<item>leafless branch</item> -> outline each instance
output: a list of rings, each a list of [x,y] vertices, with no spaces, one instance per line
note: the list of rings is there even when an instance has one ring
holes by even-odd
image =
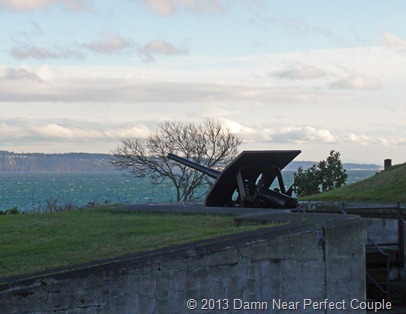
[[[152,133],[150,137],[144,140],[137,138],[125,138],[121,140],[121,144],[113,151],[114,157],[112,164],[118,168],[127,171],[132,177],[150,177],[152,184],[160,184],[165,180],[169,180],[175,185],[178,201],[187,201],[196,200],[206,193],[211,183],[205,175],[167,158],[169,152],[191,160],[208,167],[213,167],[232,159],[237,155],[241,140],[217,120],[206,119],[201,124],[197,124],[177,121],[173,122],[168,121],[160,124],[158,130]]]

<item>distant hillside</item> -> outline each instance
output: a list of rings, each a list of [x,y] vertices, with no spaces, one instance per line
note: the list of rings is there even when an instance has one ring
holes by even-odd
[[[367,164],[347,163],[343,163],[343,165],[344,169],[349,170],[371,170],[378,171],[381,167],[381,166],[373,164]],[[303,167],[301,168],[306,169],[317,163],[318,162],[308,161],[293,161],[284,169],[289,170],[294,170],[294,171],[298,169],[298,167]]]
[[[71,172],[94,171],[110,171],[115,170],[109,162],[113,156],[106,154],[69,153],[63,154],[24,153],[17,153],[2,151],[0,151],[0,172]]]
[[[108,162],[114,157],[109,154],[70,153],[60,154],[28,153],[16,153],[4,151],[0,151],[0,172],[70,172],[93,171],[111,171],[116,169]],[[343,164],[344,168],[348,170],[379,170],[379,165],[359,164]],[[311,161],[293,161],[284,169],[296,171],[300,165],[305,169],[316,163]]]
[[[343,187],[337,190],[303,198],[307,200],[334,201],[361,201],[384,202],[395,202],[399,201],[405,204],[406,200],[406,163],[395,166],[386,171],[382,171],[371,177]]]

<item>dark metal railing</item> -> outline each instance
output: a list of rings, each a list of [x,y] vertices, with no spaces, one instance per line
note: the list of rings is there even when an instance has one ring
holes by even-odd
[[[386,266],[386,270],[385,283],[386,289],[383,288],[382,285],[378,283],[368,271],[366,271],[366,275],[369,280],[377,287],[380,292],[386,295],[388,300],[390,300],[390,255],[381,248],[380,245],[375,242],[368,236],[367,235],[367,240],[371,243],[373,247],[377,249],[377,251],[385,258]]]
[[[402,209],[399,201],[396,206],[362,207],[346,207],[345,203],[343,203],[341,209],[340,207],[340,212],[344,214],[348,214],[348,211],[355,210],[359,212],[361,209],[366,211],[379,209],[384,210],[396,210],[397,212],[398,228],[397,233],[398,237],[398,241],[394,243],[377,243],[371,239],[371,237],[367,234],[367,239],[370,244],[369,247],[373,247],[380,255],[384,257],[385,261],[385,271],[386,273],[384,286],[374,279],[372,275],[367,271],[366,272],[367,277],[381,293],[387,296],[388,300],[390,300],[390,273],[391,269],[390,262],[390,255],[386,247],[391,246],[396,246],[398,247],[396,260],[399,267],[404,264],[404,228],[402,216]],[[384,219],[388,218],[382,217]]]

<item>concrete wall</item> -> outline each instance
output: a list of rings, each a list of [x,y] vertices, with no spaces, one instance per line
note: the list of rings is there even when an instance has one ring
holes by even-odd
[[[369,218],[370,224],[368,228],[369,237],[378,244],[385,243],[398,243],[398,219],[391,219]]]
[[[356,203],[347,203],[346,205],[348,214],[355,214],[365,218],[368,222],[368,235],[371,240],[389,250],[392,251],[400,249],[400,255],[403,256],[400,265],[391,265],[391,279],[406,279],[406,208],[404,204]],[[337,213],[342,205],[340,202],[317,202],[302,202],[300,206],[310,212],[325,213]],[[386,246],[383,244],[395,244],[400,243],[399,247],[395,245],[390,245]]]
[[[318,215],[288,214],[285,219],[302,220],[281,226],[163,249],[76,267],[30,278],[17,278],[0,281],[0,310],[5,313],[183,313],[324,313],[337,313],[337,310],[317,310],[310,306],[304,307],[305,303],[329,300],[337,306],[346,308],[339,313],[363,313],[364,311],[351,309],[351,300],[365,301],[365,250],[366,222],[358,217],[338,215]],[[189,311],[186,304],[189,299],[197,300],[197,310]],[[207,302],[209,312],[202,309],[206,298]]]

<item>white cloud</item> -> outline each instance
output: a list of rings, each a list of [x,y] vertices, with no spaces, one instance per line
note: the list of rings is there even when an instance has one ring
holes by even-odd
[[[328,103],[340,101],[347,101],[348,95],[317,87],[279,86],[270,86],[266,83],[252,84],[248,81],[221,83],[221,69],[209,72],[206,77],[196,76],[197,70],[193,68],[180,75],[176,72],[178,68],[176,66],[164,73],[151,71],[147,72],[154,75],[150,78],[143,78],[143,70],[139,68],[133,69],[127,67],[111,69],[107,67],[100,71],[89,68],[53,68],[49,67],[27,68],[28,73],[24,73],[34,78],[36,74],[42,81],[31,80],[27,83],[27,77],[14,75],[14,81],[0,76],[0,101],[31,102],[51,101],[64,102],[136,103],[186,103],[227,105],[227,111],[230,104],[240,105],[244,104],[257,105],[263,104],[286,105],[307,105],[317,103]],[[348,82],[340,81],[333,87],[340,88],[375,88],[377,84],[371,86],[370,81],[361,80],[361,82]],[[173,73],[180,76],[176,80],[171,79]],[[241,77],[245,77],[245,72],[236,72]],[[10,68],[9,73],[18,71]]]
[[[382,42],[387,46],[391,48],[406,48],[406,40],[399,37],[391,33],[385,32],[387,33],[383,33],[382,38]]]
[[[114,130],[108,131],[107,130],[106,135],[112,138],[132,138],[130,137],[147,138],[151,133],[151,129],[145,125],[141,123],[135,123],[135,125],[131,125],[131,126],[128,125],[120,127]]]
[[[224,9],[224,0],[140,0],[148,5],[151,10],[156,13],[161,15],[168,16],[172,15],[180,11],[185,10],[195,12],[197,13],[207,11],[222,12]]]
[[[288,142],[301,144],[300,143],[316,142],[319,143],[333,143],[337,141],[337,138],[331,134],[329,130],[322,129],[318,129],[310,126],[304,127],[285,127],[280,130],[274,130],[269,132],[270,138],[268,141],[273,141],[279,143],[286,143]]]
[[[91,2],[87,0],[0,0],[0,7],[15,11],[43,10],[53,5],[58,4],[70,10],[77,11],[81,11],[88,10],[91,6]]]
[[[36,126],[31,128],[32,132],[32,136],[35,135],[44,137],[61,138],[71,138],[74,136],[75,132],[72,130],[68,128],[55,123],[49,123],[51,124]]]
[[[303,80],[320,78],[326,76],[327,74],[325,71],[318,68],[314,66],[303,64],[296,64],[284,70],[278,71],[271,73],[274,77],[285,79],[294,79]]]
[[[362,134],[358,135],[359,134],[350,133],[352,134],[347,134],[343,136],[342,135],[341,141],[345,143],[352,143],[364,145],[364,146],[369,144],[373,143],[373,139],[372,138]]]
[[[73,11],[87,11],[91,9],[92,8],[92,4],[90,0],[59,0],[58,2],[60,3],[64,6]]]
[[[9,139],[19,137],[22,135],[22,129],[12,125],[12,123],[2,122],[0,122],[0,138]]]
[[[62,118],[62,112],[59,118],[42,118],[40,113],[36,119],[27,113],[27,117],[11,118],[0,118],[0,145],[3,149],[14,150],[22,149],[26,151],[42,151],[46,152],[55,151],[65,152],[70,150],[77,151],[109,152],[112,148],[118,144],[121,138],[132,137],[146,138],[155,130],[159,121],[151,120],[137,121],[137,116],[124,110],[125,107],[114,105],[114,111],[124,111],[129,117],[126,123],[121,120],[97,118],[88,114],[90,108],[86,108],[80,118]],[[267,147],[274,149],[291,149],[292,147],[300,149],[311,154],[312,147],[324,147],[325,152],[333,148],[344,152],[355,145],[357,147],[362,144],[362,149],[358,149],[359,152],[380,148],[386,152],[390,149],[404,149],[406,145],[406,137],[398,132],[395,137],[389,135],[376,137],[371,134],[340,134],[340,132],[315,126],[298,126],[286,125],[282,127],[272,124],[267,126],[249,123],[243,123],[230,119],[220,119],[226,126],[243,140],[242,149],[256,149]],[[36,107],[37,112],[46,108]],[[185,116],[179,116],[174,119],[181,119]],[[66,111],[72,106],[65,106]]]
[[[81,141],[85,139],[90,140],[111,141],[126,137],[139,137],[144,138],[151,134],[151,130],[147,125],[140,122],[126,123],[97,122],[90,120],[73,120],[71,119],[62,121],[61,119],[53,120],[19,118],[20,119],[3,119],[0,123],[0,143],[6,140],[41,139],[41,141],[53,141],[58,139],[63,140],[72,140]]]
[[[338,49],[299,53],[277,54],[227,58],[206,58],[187,55],[162,63],[158,68],[147,65],[114,67],[82,65],[56,68],[49,66],[25,68],[33,79],[37,74],[44,82],[27,81],[14,75],[13,83],[0,76],[0,101],[42,101],[144,103],[195,103],[209,105],[225,105],[223,111],[230,111],[229,104],[248,104],[253,105],[266,104],[276,106],[307,106],[318,103],[328,107],[335,103],[350,104],[354,107],[352,90],[376,90],[370,103],[375,103],[379,99],[387,101],[389,87],[393,89],[406,83],[403,74],[406,70],[402,55],[382,47],[374,49]],[[144,58],[150,60],[162,54],[167,55],[183,53],[185,51],[165,42],[162,41],[143,46]],[[269,73],[277,72],[281,65],[286,67],[284,75],[291,78],[299,77],[304,79],[287,80],[270,77]],[[390,97],[396,97],[400,100],[390,103],[395,109],[403,96],[393,91]],[[298,70],[290,65],[292,60],[297,60],[297,65],[312,64]],[[329,74],[316,80],[303,78],[320,75],[323,71]],[[353,75],[351,70],[356,67],[357,73]]]
[[[226,128],[230,130],[230,132],[236,134],[241,135],[244,139],[249,140],[249,136],[252,134],[256,134],[255,130],[249,127],[243,125],[235,121],[223,118],[219,118],[219,120]]]
[[[394,147],[406,145],[406,138],[402,137],[401,135],[394,138],[388,135],[388,137],[376,137],[363,134],[357,134],[353,133],[347,134],[341,134],[337,131],[328,130],[312,126],[299,127],[295,126],[289,126],[270,128],[253,126],[249,127],[234,121],[223,119],[221,119],[228,127],[242,138],[244,143],[254,143],[263,142],[277,144],[283,144],[292,143],[298,145],[318,144],[335,145],[351,144],[367,146],[371,146],[378,145],[386,147]]]
[[[381,81],[377,78],[372,76],[362,75],[352,75],[350,76],[339,80],[333,83],[331,87],[339,89],[358,90],[375,90],[379,89],[383,86],[382,85]]]
[[[291,89],[270,88],[266,86],[232,85],[209,83],[179,82],[173,82],[154,80],[145,80],[138,78],[126,78],[80,77],[74,75],[40,82],[31,81],[29,85],[25,80],[0,80],[0,101],[33,102],[49,101],[72,102],[94,102],[107,103],[111,102],[130,103],[154,103],[158,102],[165,103],[195,103],[208,104],[213,103],[228,104],[233,103],[237,104],[256,103],[304,103],[328,97],[336,97],[332,94],[326,96],[325,92]]]
[[[273,126],[267,127],[252,125],[248,126],[232,120],[220,118],[220,120],[234,133],[238,134],[242,138],[244,142],[255,142],[290,143],[300,144],[307,143],[316,143],[329,144],[339,142],[340,137],[332,134],[331,130],[322,129],[310,126],[303,127],[289,126],[277,127],[279,126],[271,127]]]
[[[28,10],[39,10],[51,5],[56,1],[54,0],[0,0],[0,6],[13,10],[19,11]]]
[[[378,138],[376,142],[386,147],[394,147],[406,145],[406,138],[397,137],[396,139],[388,138]]]

